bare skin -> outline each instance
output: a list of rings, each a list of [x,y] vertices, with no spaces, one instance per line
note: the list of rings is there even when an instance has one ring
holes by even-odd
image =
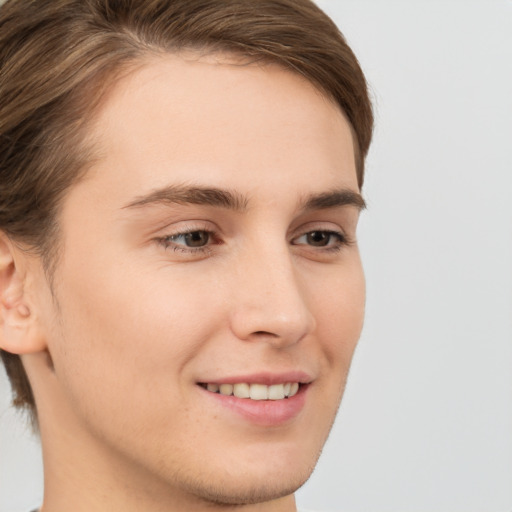
[[[2,297],[2,348],[21,354],[35,390],[45,463],[45,497],[42,512],[224,511],[295,512],[294,491],[309,477],[334,420],[363,321],[365,291],[355,233],[361,205],[357,184],[351,127],[337,107],[302,78],[275,66],[240,65],[224,57],[193,59],[169,55],[151,60],[115,85],[88,134],[97,144],[99,157],[86,178],[68,192],[60,215],[63,249],[51,291],[38,258],[25,254],[3,237],[0,242],[0,281]],[[230,397],[211,391],[221,384],[262,384],[277,393],[298,382],[297,395],[270,400]]]

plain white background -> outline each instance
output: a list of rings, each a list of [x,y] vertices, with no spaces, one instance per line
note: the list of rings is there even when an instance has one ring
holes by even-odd
[[[367,320],[338,419],[312,480],[298,494],[298,504],[311,509],[346,512],[512,512],[512,0],[319,0],[319,4],[335,19],[359,58],[370,82],[375,103],[377,130],[369,159],[365,192],[369,207],[362,219],[359,236],[368,280]],[[26,512],[40,503],[42,476],[38,446],[8,406],[9,390],[4,374],[0,374],[0,512]]]

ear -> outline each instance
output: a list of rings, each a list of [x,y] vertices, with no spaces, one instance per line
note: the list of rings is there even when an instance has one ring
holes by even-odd
[[[29,298],[26,287],[30,271],[29,260],[30,256],[15,246],[12,242],[4,233],[0,232],[0,349],[15,354],[27,354],[41,351],[46,348],[44,339],[37,321],[36,306]]]

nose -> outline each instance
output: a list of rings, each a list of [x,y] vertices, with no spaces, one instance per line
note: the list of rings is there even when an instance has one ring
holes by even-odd
[[[285,247],[278,250],[259,251],[239,264],[238,270],[235,274],[237,278],[231,316],[231,329],[239,339],[249,341],[264,341],[276,347],[281,348],[297,343],[315,329],[315,318],[311,310],[307,287],[302,281],[288,249]]]

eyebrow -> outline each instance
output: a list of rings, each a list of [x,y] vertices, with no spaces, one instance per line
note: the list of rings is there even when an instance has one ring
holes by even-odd
[[[211,187],[176,185],[171,185],[152,191],[145,195],[137,197],[123,208],[139,208],[150,205],[159,205],[188,204],[212,206],[240,212],[247,210],[249,198],[235,191]],[[321,210],[345,206],[352,206],[362,210],[366,208],[366,204],[360,193],[350,189],[341,188],[321,193],[308,195],[299,202],[299,211]]]
[[[360,210],[366,209],[366,203],[360,193],[350,189],[343,189],[337,189],[322,193],[310,195],[303,199],[300,209],[305,211],[318,210],[347,206],[352,206]]]
[[[210,187],[175,185],[171,185],[153,191],[146,195],[138,197],[123,208],[140,208],[148,205],[159,204],[169,205],[176,204],[185,204],[204,205],[218,207],[241,212],[246,210],[248,201],[242,194],[229,190]]]

